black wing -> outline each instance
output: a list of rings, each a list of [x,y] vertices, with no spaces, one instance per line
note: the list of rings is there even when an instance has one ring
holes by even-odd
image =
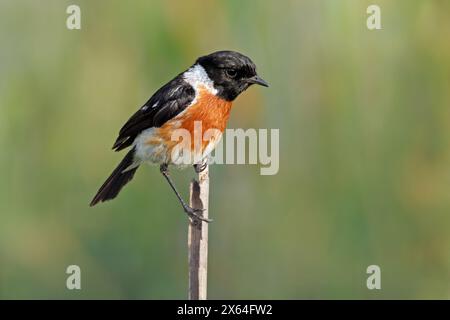
[[[153,127],[159,127],[177,115],[182,111],[192,102],[195,97],[195,89],[189,84],[180,75],[159,89],[125,124],[121,129],[118,137],[113,146],[114,151],[118,151],[130,146],[138,135],[144,130]]]

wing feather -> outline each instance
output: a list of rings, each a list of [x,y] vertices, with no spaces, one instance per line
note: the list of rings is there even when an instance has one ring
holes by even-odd
[[[162,87],[133,115],[129,119],[120,130],[119,135],[113,146],[114,151],[118,151],[130,146],[138,135],[144,130],[154,127],[160,127],[166,122],[174,117],[184,110],[195,98],[195,89],[179,75],[171,81]]]

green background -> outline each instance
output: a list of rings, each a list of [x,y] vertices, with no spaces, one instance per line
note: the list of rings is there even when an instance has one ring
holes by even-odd
[[[123,155],[109,150],[121,126],[156,89],[193,63],[198,56],[222,49],[238,50],[255,60],[260,74],[272,85],[268,88],[253,87],[235,101],[229,128],[280,128],[280,172],[273,176],[260,176],[258,165],[216,165],[211,168],[210,229],[209,268],[209,298],[337,299],[450,298],[450,1],[416,0],[200,1],[56,1],[0,1],[0,298],[75,298],[182,299],[187,297],[187,220],[156,167],[143,167],[116,200],[91,209],[87,206],[93,194]],[[375,2],[382,8],[382,31],[369,31],[366,27],[366,6]],[[67,291],[65,268],[74,263],[82,269],[82,291]],[[82,14],[82,30],[66,29],[67,5],[79,4]],[[373,264],[381,266],[381,290],[366,289],[366,267]],[[185,198],[193,170],[173,172]]]

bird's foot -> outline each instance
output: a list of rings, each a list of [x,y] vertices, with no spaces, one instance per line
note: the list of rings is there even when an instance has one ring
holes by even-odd
[[[204,218],[202,215],[202,214],[205,209],[201,209],[193,208],[189,206],[185,205],[184,210],[189,217],[195,221],[196,220],[200,220],[204,222],[209,223],[213,221],[212,219]]]
[[[206,160],[205,162],[204,162],[200,164],[195,164],[194,167],[195,172],[198,174],[204,171],[206,168],[208,164]]]

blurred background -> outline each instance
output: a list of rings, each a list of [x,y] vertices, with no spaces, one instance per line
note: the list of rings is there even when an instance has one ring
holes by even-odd
[[[155,90],[193,63],[198,56],[222,49],[238,50],[254,59],[260,73],[271,85],[269,89],[253,87],[236,101],[228,127],[235,128],[280,128],[280,170],[276,176],[260,176],[258,165],[216,165],[211,168],[210,207],[209,288],[210,299],[390,299],[450,299],[450,37],[450,1],[395,0],[209,1],[113,1],[1,0],[0,11],[0,299],[41,298],[183,299],[187,297],[187,219],[156,167],[143,167],[115,201],[89,208],[90,199],[123,156],[110,150],[120,127]],[[66,7],[72,3],[81,6],[82,30],[66,29]],[[366,7],[374,2],[381,6],[382,30],[368,31]],[[66,290],[66,267],[72,264],[80,265],[82,290]],[[381,266],[381,290],[366,289],[366,267],[373,264]],[[192,170],[174,172],[175,181],[187,199],[189,181],[195,176]]]

